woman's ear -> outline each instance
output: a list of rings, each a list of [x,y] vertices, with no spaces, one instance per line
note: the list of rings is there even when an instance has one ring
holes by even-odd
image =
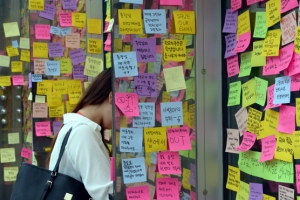
[[[109,103],[112,104],[112,92],[110,92],[109,97]]]

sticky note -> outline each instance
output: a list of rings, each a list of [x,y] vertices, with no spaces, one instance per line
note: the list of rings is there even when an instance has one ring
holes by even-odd
[[[248,117],[247,121],[246,130],[252,133],[258,134],[260,125],[261,118],[262,116],[262,112],[253,108],[249,107],[248,112]]]
[[[69,56],[71,60],[73,65],[77,65],[83,62],[85,62],[86,59],[82,49],[80,48],[78,49],[76,49],[69,51]]]
[[[297,26],[296,19],[296,12],[294,11],[286,15],[281,19],[280,24],[282,35],[282,45],[285,45],[293,41],[294,41]]]
[[[196,34],[195,15],[194,11],[184,11],[174,10],[173,13],[173,17],[175,28],[175,33],[192,34]]]
[[[249,184],[246,183],[242,181],[240,181],[240,188],[238,192],[237,193],[236,198],[237,200],[248,199],[250,194],[250,189]]]
[[[266,101],[266,94],[268,85],[268,81],[265,80],[257,77],[255,77],[255,84],[256,96],[255,94],[256,98],[256,103],[262,106],[264,106]]]
[[[287,76],[282,76],[284,77],[279,77],[275,78],[274,96],[273,104],[290,103],[290,93],[291,81],[291,77]]]
[[[262,53],[264,41],[263,40],[259,41],[253,42],[253,50],[251,60],[251,67],[261,67],[266,65],[266,57],[261,55],[263,54]]]
[[[44,0],[29,0],[28,9],[31,10],[44,10]]]
[[[230,106],[239,105],[240,103],[241,87],[241,81],[236,81],[238,82],[234,82],[230,83],[229,88],[228,102],[227,104],[228,108]]]
[[[120,152],[143,152],[142,142],[143,140],[143,129],[141,128],[122,128],[121,126],[120,133],[120,145],[119,143]]]
[[[13,47],[14,46],[7,46],[6,48],[8,56],[13,57],[14,56],[18,56],[19,54],[19,53],[18,49]]]
[[[256,83],[255,79],[252,79],[246,82],[242,85],[242,107],[246,107],[255,103],[257,98],[256,95]]]
[[[249,32],[251,33],[250,17],[250,13],[249,10],[246,10],[246,11],[239,15],[238,18],[237,37],[238,36],[245,33]]]
[[[300,150],[299,152],[300,146],[300,131],[294,131],[293,134],[294,135],[293,140],[293,145],[294,159],[299,159],[300,157]]]
[[[250,150],[254,144],[256,140],[256,135],[252,133],[248,132],[244,132],[243,134],[243,138],[242,142],[235,150],[241,151],[244,152]]]
[[[238,192],[240,187],[240,169],[233,166],[228,165],[228,173],[226,187],[228,189]]]
[[[48,45],[47,43],[33,42],[33,57],[36,58],[48,58]]]
[[[297,192],[298,194],[300,191],[300,166],[298,163],[296,166],[295,164],[296,175],[296,179],[295,177],[296,182]],[[297,198],[298,200],[298,197]]]
[[[138,98],[138,95],[134,93],[130,93],[118,92],[116,93],[115,94],[115,102],[116,106],[120,109],[125,116],[139,116]]]
[[[144,157],[137,157],[139,158],[122,159],[122,164],[123,180],[124,184],[133,183],[143,182],[147,180],[146,173],[145,165],[145,161]]]
[[[182,66],[176,66],[178,67],[166,68],[163,69],[164,73],[165,80],[167,92],[177,91],[179,90],[186,89],[186,85],[183,72]]]
[[[256,38],[265,38],[267,32],[266,19],[266,13],[264,12],[256,12],[255,25],[253,37]]]
[[[146,34],[154,34],[152,33],[159,34],[165,34],[167,33],[166,26],[166,11],[163,9],[143,9],[143,19]]]
[[[261,154],[261,158],[260,156],[259,162],[263,162],[271,160],[274,158],[274,155],[276,147],[276,140],[275,135],[272,135],[261,139],[262,147]]]
[[[67,35],[66,36],[66,47],[69,48],[80,48],[80,34],[78,33],[71,33]]]
[[[283,105],[281,106],[280,107],[279,120],[277,130],[281,132],[292,134],[295,129],[295,116],[296,110],[295,106]]]
[[[179,40],[165,39],[163,42],[163,50],[164,54],[163,59],[166,61],[185,61],[187,56],[186,53],[186,40]]]
[[[87,55],[86,60],[84,71],[84,75],[95,77],[101,72],[103,71],[103,60],[98,58],[95,58],[88,56]]]
[[[102,52],[102,40],[100,39],[88,38],[88,53],[95,54],[101,54]]]
[[[297,54],[300,54],[300,27],[297,27],[296,30],[296,34],[294,44],[294,49]]]
[[[246,108],[240,108],[238,112],[236,112],[235,116],[239,131],[240,131],[240,135],[243,135],[243,132],[246,131],[246,126],[248,117],[248,113]]]
[[[120,0],[120,2],[128,3],[137,4],[143,4],[143,0]]]
[[[11,86],[11,76],[0,76],[0,86]]]
[[[24,85],[24,76],[22,75],[13,75],[12,78],[12,82],[14,86],[19,86],[17,85],[21,86],[19,85]]]
[[[178,183],[178,179],[176,178],[157,178],[156,181],[156,190],[157,200],[179,200]]]
[[[168,174],[181,174],[181,167],[179,159],[179,153],[177,152],[159,152],[157,155],[157,165],[158,171],[161,175]]]
[[[167,150],[167,145],[166,128],[164,127],[157,127],[155,128],[144,128],[144,141],[145,151],[146,153],[151,152],[153,152]]]
[[[68,58],[62,58],[64,59],[60,59],[60,73],[63,74],[68,73],[72,73],[72,64],[70,59]]]
[[[238,154],[239,152],[239,151],[235,149],[239,146],[239,130],[237,129],[227,129],[227,139],[225,152],[231,153],[235,153]]]
[[[74,105],[78,103],[81,98],[82,94],[82,91],[74,90],[74,89],[72,90],[68,89],[68,93],[70,104]]]
[[[48,107],[47,103],[33,103],[32,113],[32,117],[35,118],[47,118],[48,116]]]
[[[267,92],[267,105],[265,109],[265,110],[267,109],[281,106],[281,104],[273,104],[274,98],[274,90],[275,84],[272,84],[274,85],[269,86]]]
[[[187,150],[191,150],[191,143],[189,135],[189,130],[191,130],[187,127],[181,127],[179,128],[169,128],[167,129],[167,133],[169,149],[171,151]]]
[[[280,43],[281,31],[280,29],[275,29],[277,30],[272,30],[268,31],[266,37],[264,41],[264,44],[262,54],[264,56],[278,56],[279,54],[279,47]]]
[[[150,103],[140,103],[142,102],[138,103],[139,110],[140,114],[140,116],[136,116],[131,119],[133,119],[132,123],[133,127],[154,127],[155,125],[155,107],[154,103],[148,102]]]
[[[8,56],[0,55],[0,66],[3,67],[9,67],[10,63],[10,57]]]
[[[2,148],[0,149],[1,155],[1,163],[9,163],[16,162],[15,149],[16,148]]]
[[[27,148],[23,147],[21,151],[21,157],[29,159],[31,159],[32,155],[32,150]]]
[[[88,79],[86,75],[84,75],[84,66],[78,65],[80,66],[74,66],[73,69],[73,79],[79,79],[83,81],[87,81],[87,79]]]
[[[19,144],[20,142],[20,137],[19,132],[15,132],[17,133],[8,133],[8,144]]]
[[[40,137],[41,136],[50,136],[51,134],[51,132],[50,121],[46,121],[42,122],[35,122],[35,130],[36,136]]]
[[[39,94],[45,95],[51,92],[52,92],[53,84],[52,80],[43,80],[42,82],[38,82],[37,85],[37,89],[36,93]]]
[[[21,56],[20,60],[26,62],[30,62],[31,54],[30,56],[30,51],[28,50],[21,50]]]
[[[225,52],[224,58],[226,58],[237,55],[237,53],[232,51],[234,50],[234,49],[237,43],[236,38],[236,34],[229,34],[225,36],[226,49]]]
[[[241,60],[240,65],[240,69],[239,76],[237,77],[242,77],[249,76],[251,72],[252,67],[251,66],[252,53],[254,52],[250,51],[252,52],[241,53],[240,56],[240,60]]]
[[[27,38],[20,37],[20,43],[19,47],[22,49],[30,49],[30,40],[31,39]]]
[[[263,200],[276,200],[276,198],[265,194],[263,194]]]
[[[264,177],[264,171],[265,163],[260,163],[259,160],[261,152],[250,151],[246,151],[248,152],[240,152],[239,156],[238,165],[238,166],[240,170],[241,171],[250,175],[251,175],[262,178]]]
[[[139,75],[138,74],[137,57],[136,52],[126,52],[122,53],[113,53],[114,65],[115,71],[115,75],[117,78],[122,77],[135,76]]]
[[[126,188],[126,194],[127,200],[135,200],[136,198],[136,196],[138,196],[144,200],[150,200],[150,196],[149,189],[147,185],[143,186],[139,186]]]
[[[294,8],[298,7],[298,1],[296,0],[288,0],[290,1],[283,0],[285,1],[281,1],[281,13],[287,12],[288,11]]]
[[[275,159],[282,160],[288,162],[293,162],[293,148],[294,150],[293,143],[293,135],[289,135],[284,133],[278,133],[277,136],[276,149],[274,157]]]
[[[75,0],[62,0],[62,5],[64,10],[76,10],[77,8],[77,1]]]
[[[46,40],[50,40],[50,25],[44,24],[35,24],[35,38],[38,39]]]
[[[140,62],[156,62],[156,39],[154,38],[135,38],[133,41],[133,45],[134,51],[138,52],[137,53],[137,61]]]
[[[63,117],[64,112],[65,108],[64,110],[64,104],[60,105],[62,106],[53,107],[49,107],[49,116],[50,118],[59,117]]]
[[[182,102],[166,102],[160,104],[161,108],[161,112],[162,126],[170,126],[183,125],[183,115],[182,106]]]
[[[238,40],[236,45],[234,49],[233,48],[233,52],[238,52],[236,53],[243,52],[248,48],[248,47],[250,43],[251,39],[251,34],[250,32],[246,32],[246,33],[241,34],[238,36]]]
[[[39,95],[35,95],[35,102],[38,103],[45,103],[46,101],[46,97],[44,96]]]
[[[72,26],[80,28],[84,28],[86,25],[86,13],[80,13],[72,12]]]
[[[62,48],[62,43],[60,42],[55,42],[53,43],[48,43],[48,49],[50,58],[51,57],[62,57],[64,53],[63,46]]]
[[[49,76],[59,76],[60,74],[60,61],[48,60],[45,63],[45,74]]]
[[[292,200],[294,199],[294,189],[291,189],[291,188],[280,185],[279,184],[278,194],[279,200],[285,200],[283,199]]]
[[[19,26],[17,22],[11,22],[7,23],[3,23],[4,33],[6,38],[11,37],[20,36]]]
[[[60,12],[59,14],[59,18],[60,26],[63,27],[71,27],[72,25],[72,12]]]
[[[37,74],[45,74],[45,64],[46,60],[44,59],[34,59],[34,73]]]
[[[44,10],[43,10],[39,12],[39,17],[46,18],[44,19],[54,20],[54,16],[56,12],[56,6],[48,4],[45,4],[44,6]]]
[[[122,34],[143,34],[143,25],[141,13],[141,9],[120,9],[118,10],[119,24],[119,33]]]
[[[262,199],[263,197],[263,185],[260,183],[249,183],[250,189],[250,191],[249,200],[253,200]]]
[[[4,167],[4,180],[5,182],[9,182],[16,181],[18,172],[19,171],[19,167]]]
[[[88,33],[91,34],[101,34],[102,32],[102,23],[101,19],[95,19],[89,18],[88,21]]]
[[[49,107],[54,107],[61,106],[62,104],[62,98],[61,93],[57,93],[51,92],[53,93],[48,93],[47,96],[47,103]]]
[[[222,32],[225,33],[236,33],[237,29],[237,22],[238,12],[235,12],[230,9],[226,9],[226,14],[223,28]]]
[[[271,0],[266,3],[266,21],[267,27],[270,27],[279,22],[281,18],[280,7],[281,1],[279,0]]]
[[[149,97],[157,97],[157,84],[156,86],[157,80],[157,76],[156,74],[144,73],[139,73],[139,75],[134,77],[134,92],[140,96]]]

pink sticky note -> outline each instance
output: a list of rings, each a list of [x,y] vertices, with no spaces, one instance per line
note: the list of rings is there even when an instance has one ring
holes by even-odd
[[[50,121],[47,121],[43,122],[35,122],[35,126],[36,136],[50,136],[51,134],[51,130]]]
[[[270,86],[269,85],[267,92],[267,105],[264,110],[266,110],[272,108],[278,107],[282,105],[280,104],[273,104],[274,96],[274,90],[275,84],[274,84]]]
[[[230,57],[226,59],[227,65],[227,71],[228,77],[231,77],[236,75],[239,74],[240,68],[239,70],[239,66],[238,55],[236,55],[231,57]]]
[[[0,51],[0,55],[4,55],[5,53],[5,51],[1,50]]]
[[[126,194],[127,200],[150,200],[150,196],[149,189],[147,185],[143,186],[142,186],[126,188]]]
[[[179,153],[177,152],[161,152],[157,154],[157,162],[158,172],[163,175],[164,174],[182,174],[179,158]]]
[[[297,192],[299,195],[300,191],[300,164],[296,164],[295,166],[296,170],[295,168],[296,172],[296,180]]]
[[[242,52],[244,52],[248,47],[250,43],[251,39],[251,34],[252,33],[248,32],[243,34],[239,36],[238,37],[238,41],[234,49],[233,48],[233,52],[237,53]]]
[[[292,76],[290,76],[291,78],[291,91],[299,91],[300,89],[300,74],[296,74]]]
[[[277,69],[277,73],[280,73],[280,71],[285,70],[289,65],[293,57],[294,51],[294,43],[292,43],[280,49],[278,57],[274,57],[274,59],[278,59]]]
[[[160,0],[160,5],[164,5],[177,6],[183,5],[182,0]]]
[[[139,73],[144,73],[146,71],[146,67],[147,69],[146,63],[140,63],[139,67],[138,71],[139,69]]]
[[[232,12],[233,12],[241,8],[242,2],[241,0],[231,0],[231,8]]]
[[[35,38],[38,39],[50,40],[50,25],[44,24],[35,24]]]
[[[274,156],[274,154],[276,147],[276,139],[274,135],[272,135],[261,139],[262,147],[261,156],[259,160],[259,162],[264,162],[270,160],[272,160]]]
[[[196,193],[192,191],[190,191],[190,200],[196,200]]]
[[[294,53],[291,61],[287,69],[287,73],[286,75],[290,76],[300,73],[300,55],[296,53]]]
[[[298,7],[299,3],[298,5],[298,0],[281,0],[281,13],[284,13],[294,8]]]
[[[292,134],[295,129],[295,118],[296,110],[295,106],[281,105],[280,107],[279,118],[278,122],[277,131],[279,131],[285,133]]]
[[[71,27],[72,25],[72,12],[60,12],[59,15],[60,26],[63,27]]]
[[[115,159],[116,158],[112,157],[110,159],[110,181],[115,181]]]
[[[251,149],[251,148],[254,144],[256,140],[256,135],[252,133],[248,132],[243,132],[243,138],[242,142],[239,147],[238,147],[234,150],[245,152]]]
[[[115,95],[115,102],[116,106],[120,109],[125,116],[137,116],[141,115],[139,113],[138,100],[139,98],[137,94],[133,93],[116,92]]]
[[[29,159],[31,159],[32,155],[32,150],[27,148],[23,147],[21,151],[21,157]]]
[[[168,140],[169,150],[172,151],[186,150],[190,150],[192,149],[189,135],[190,129],[189,127],[182,127],[178,128],[168,128],[167,131]]]
[[[12,82],[14,86],[23,85],[24,85],[24,76],[22,75],[16,75],[12,76]]]
[[[279,61],[279,56],[275,57],[267,57],[266,62],[266,66],[263,67],[263,73],[262,71],[263,76],[272,75],[279,74],[278,66],[280,59]]]
[[[178,183],[178,179],[176,178],[157,178],[156,181],[156,192],[157,200],[179,200]]]
[[[265,0],[247,0],[247,6],[249,6],[255,3],[261,2]]]

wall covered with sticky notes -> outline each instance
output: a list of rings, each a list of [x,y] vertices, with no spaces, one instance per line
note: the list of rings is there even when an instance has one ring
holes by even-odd
[[[111,179],[116,181],[116,199],[132,199],[163,200],[196,199],[196,188],[197,184],[196,171],[196,155],[195,102],[194,49],[195,45],[196,23],[193,0],[177,1],[127,0],[117,1],[111,0],[112,12],[106,19],[107,28],[114,19],[113,34],[108,33],[104,51],[111,48],[115,75],[114,89],[115,101],[114,123],[115,129],[115,165],[111,166],[115,173]],[[113,40],[113,47],[109,46]]]
[[[299,132],[299,62],[299,0],[271,0],[267,1],[239,0],[227,0],[229,8],[224,8],[222,37],[224,37],[225,45],[223,49],[224,61],[224,83],[227,89],[223,92],[228,96],[222,100],[228,104],[223,116],[229,116],[224,125],[224,149],[225,164],[224,162],[225,199],[297,199],[300,193],[299,182]]]

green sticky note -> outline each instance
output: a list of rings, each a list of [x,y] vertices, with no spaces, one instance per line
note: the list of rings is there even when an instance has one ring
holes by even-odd
[[[266,57],[261,55],[263,47],[264,41],[263,40],[259,41],[253,42],[253,49],[251,61],[251,66],[254,67],[262,67],[266,65]]]
[[[241,81],[237,81],[237,82],[230,83],[229,89],[228,102],[227,106],[229,107],[230,106],[239,105],[240,103],[241,87]]]
[[[237,191],[236,200],[241,200],[248,199],[250,193],[250,189],[249,184],[242,181],[240,181],[240,189],[238,193]]]
[[[242,171],[250,175],[258,177],[263,178],[264,174],[264,163],[260,162],[259,161],[261,153],[259,152],[252,151],[249,151],[245,152],[241,152],[239,155],[238,166],[240,169]]]
[[[294,183],[294,169],[293,162],[287,162],[275,159],[273,159],[273,160],[265,162],[264,171],[263,175],[264,174],[263,178],[267,180],[278,182],[287,183]]]
[[[240,54],[241,63],[240,64],[240,72],[238,77],[242,77],[249,76],[251,71],[251,64],[252,52],[248,52]]]
[[[297,200],[300,200],[300,196],[297,196]]]
[[[255,81],[256,80],[252,79],[248,81],[242,85],[242,107],[246,107],[255,103],[256,101],[256,94],[255,85]]]
[[[186,42],[186,46],[188,46],[192,45],[193,41],[193,35],[189,34],[185,34],[184,36],[184,40],[188,41]]]
[[[148,73],[153,73],[154,65],[154,63],[153,62],[149,62],[148,65]]]
[[[189,70],[193,68],[194,56],[187,56],[184,66],[185,66],[185,68]]]
[[[194,78],[189,78],[191,79],[186,80],[186,96],[185,100],[193,99],[194,101],[195,97],[195,83]]]
[[[189,150],[181,150],[183,151],[179,151],[179,155],[182,156],[187,157],[188,159],[189,155]]]
[[[266,98],[267,89],[268,85],[268,81],[265,80],[257,77],[255,77],[255,81],[256,97],[256,103],[262,106],[265,106]]]
[[[191,144],[192,148],[193,149],[189,150],[189,158],[196,159],[196,145],[195,141],[191,141]]]
[[[266,13],[264,12],[256,12],[255,28],[254,31],[253,37],[256,38],[265,38],[267,32],[266,17]]]
[[[195,71],[194,66],[191,71],[190,77],[195,77]]]

